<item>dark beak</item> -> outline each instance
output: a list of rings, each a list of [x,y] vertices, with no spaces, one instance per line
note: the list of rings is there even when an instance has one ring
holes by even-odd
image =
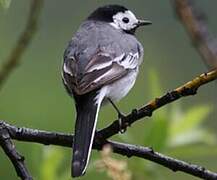
[[[151,21],[145,20],[139,20],[137,25],[138,27],[141,26],[151,25],[153,23]]]

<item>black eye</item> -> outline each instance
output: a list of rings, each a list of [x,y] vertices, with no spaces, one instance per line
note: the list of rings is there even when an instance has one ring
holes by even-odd
[[[129,18],[125,17],[121,20],[125,23],[128,23],[129,22]]]

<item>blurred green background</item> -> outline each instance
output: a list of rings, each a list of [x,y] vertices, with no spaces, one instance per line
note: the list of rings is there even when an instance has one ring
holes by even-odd
[[[12,74],[0,92],[0,119],[15,125],[39,129],[69,133],[73,131],[75,115],[73,101],[66,93],[61,81],[61,66],[64,49],[81,22],[97,7],[101,5],[113,3],[124,5],[133,11],[139,17],[150,19],[154,25],[139,30],[136,35],[145,47],[145,59],[135,86],[128,96],[117,104],[123,112],[130,112],[132,108],[139,107],[155,97],[161,95],[191,79],[197,75],[208,70],[193,47],[182,26],[177,20],[170,1],[145,0],[123,1],[94,0],[90,1],[46,0],[40,18],[40,27],[33,41],[24,55],[20,64]],[[201,88],[195,97],[188,97],[165,107],[155,113],[152,118],[148,118],[135,124],[123,135],[116,135],[114,139],[125,142],[147,146],[153,146],[155,150],[177,158],[201,165],[216,172],[217,168],[217,150],[216,131],[217,125],[216,120],[217,112],[216,81]],[[28,143],[16,142],[17,149],[25,156],[27,165],[35,179],[42,180],[68,180],[70,175],[71,150],[66,148],[50,147]],[[13,1],[8,9],[0,8],[0,64],[6,59],[24,27],[29,10],[30,0]],[[115,157],[126,160],[133,177],[132,179],[182,179],[191,180],[196,178],[180,172],[174,173],[165,168],[150,162],[136,158],[129,158],[114,155]],[[207,14],[209,27],[212,32],[217,34],[216,11],[217,1],[207,0],[197,0],[197,6]],[[0,151],[0,179],[13,180],[18,179],[12,165],[2,151]],[[109,179],[105,172],[98,172],[94,165],[94,161],[100,158],[99,152],[94,151],[86,175],[79,179]],[[117,117],[112,107],[108,106],[101,110],[99,119],[98,128],[104,127]]]

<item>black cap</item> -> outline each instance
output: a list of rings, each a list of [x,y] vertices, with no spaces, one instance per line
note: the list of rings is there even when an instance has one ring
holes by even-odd
[[[87,19],[90,20],[94,20],[108,22],[112,22],[113,20],[113,16],[119,12],[124,12],[128,10],[128,9],[123,6],[119,5],[108,5],[100,7],[97,9],[92,13],[90,15]]]

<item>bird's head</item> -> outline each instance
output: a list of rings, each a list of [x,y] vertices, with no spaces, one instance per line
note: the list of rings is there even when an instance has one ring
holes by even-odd
[[[138,27],[151,24],[151,22],[147,20],[143,20],[137,19],[135,15],[129,10],[123,6],[119,5],[105,5],[107,6],[100,7],[97,9],[92,13],[90,15],[88,18],[88,20],[102,21],[108,23],[117,29],[120,29],[126,32],[127,33],[134,34],[136,30]]]

